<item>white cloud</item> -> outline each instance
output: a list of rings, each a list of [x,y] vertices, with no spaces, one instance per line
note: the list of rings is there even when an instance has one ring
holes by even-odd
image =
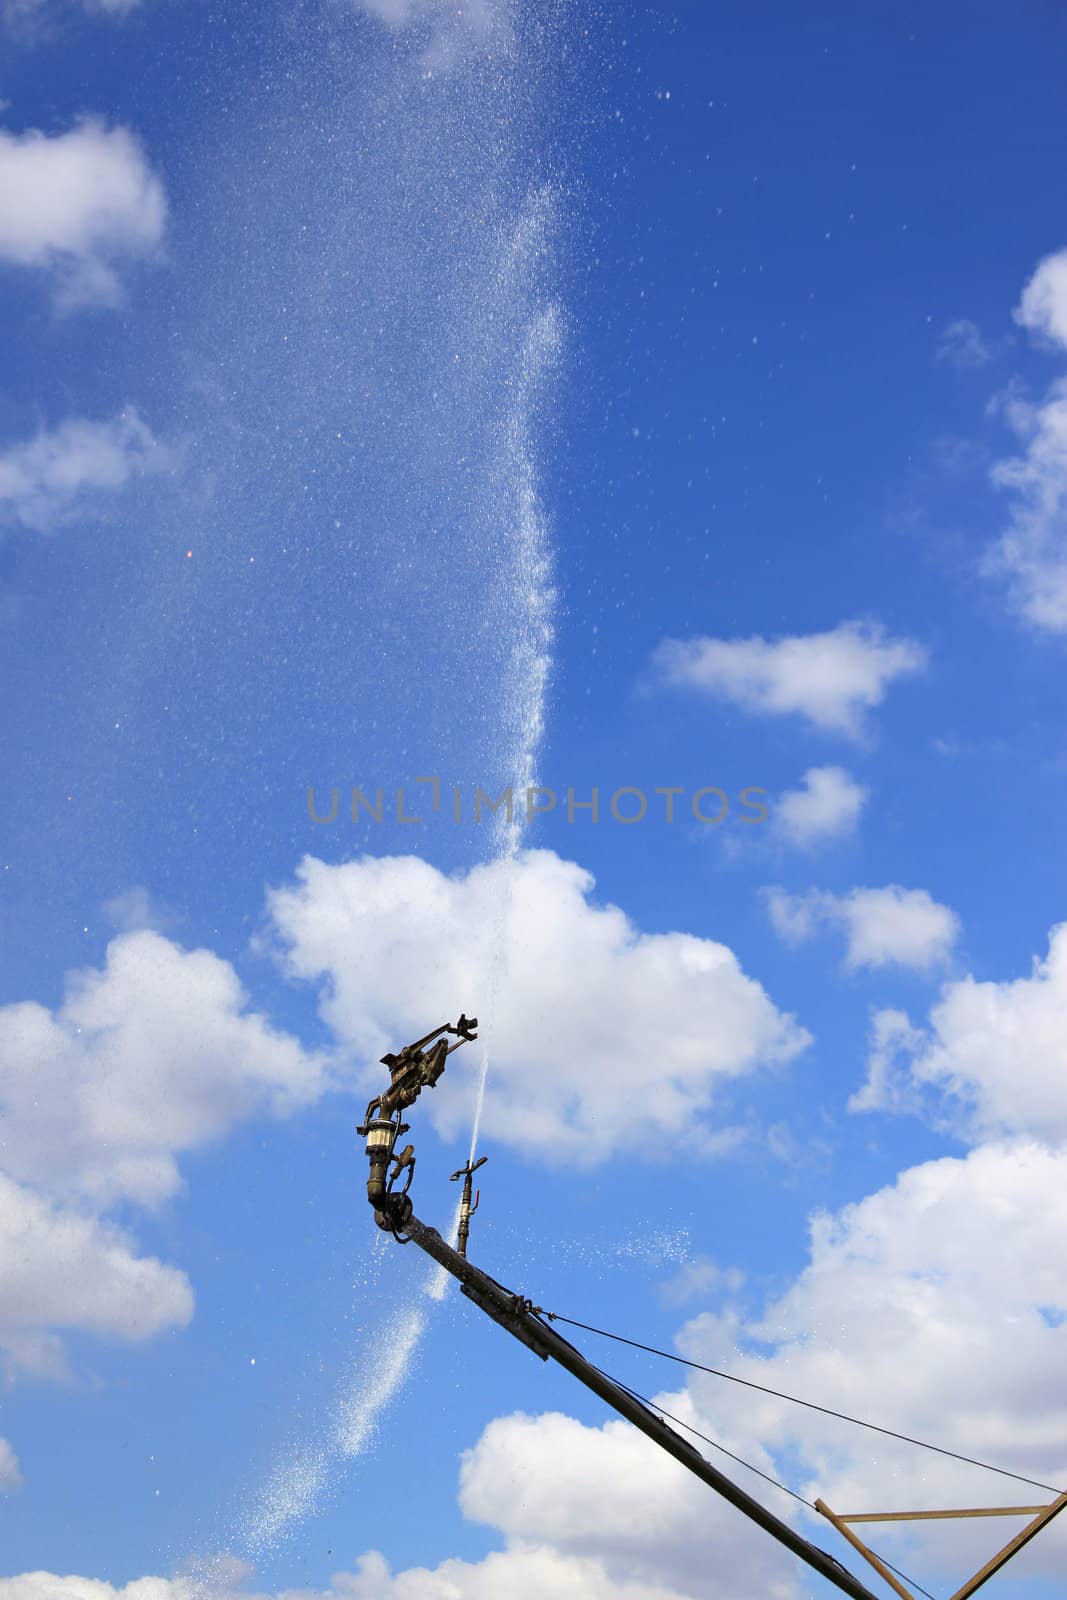
[[[936,352],[938,360],[947,362],[962,369],[974,369],[985,365],[992,360],[995,352],[990,344],[983,336],[979,327],[973,321],[964,318],[955,321],[946,326],[940,338]]]
[[[712,1142],[716,1130],[706,1121],[720,1085],[763,1064],[789,1061],[809,1040],[803,1029],[780,1012],[724,945],[683,933],[643,934],[618,907],[594,905],[592,875],[549,851],[527,851],[512,861],[497,861],[448,877],[417,857],[366,858],[337,867],[306,857],[298,872],[298,885],[270,893],[269,904],[289,976],[324,984],[321,1014],[354,1054],[367,1063],[461,1011],[485,1011],[482,1045],[466,1047],[426,1102],[424,1113],[448,1137],[468,1125],[479,1050],[487,1046],[493,1063],[484,1126],[494,1139],[554,1161],[596,1163],[622,1148],[642,1148],[655,1133]],[[375,1066],[365,1075],[368,1086],[381,1086],[382,1068]]]
[[[1067,1221],[1067,1154],[1020,1142],[923,1164],[872,1196],[813,1220],[809,1262],[793,1284],[756,1319],[731,1310],[690,1320],[675,1343],[682,1354],[747,1379],[1054,1483],[1067,1480],[1067,1368],[1067,1263],[1058,1244]],[[682,1592],[719,1592],[714,1581],[722,1574],[725,1595],[794,1593],[778,1551],[737,1517],[624,1423],[612,1421],[593,1429],[557,1412],[535,1417],[520,1413],[494,1420],[463,1459],[460,1502],[467,1517],[502,1530],[510,1544],[528,1543],[617,1567],[633,1578],[659,1578]],[[920,1508],[1050,1498],[1034,1488],[992,1487],[989,1475],[761,1393],[694,1372],[683,1393],[656,1397],[670,1412],[811,1498],[819,1493],[840,1510]],[[962,1580],[995,1547],[987,1529],[964,1526],[909,1529],[921,1547],[903,1554],[894,1547],[899,1531],[878,1529],[873,1541],[926,1581],[930,1561]],[[1060,1571],[1067,1530],[1059,1529],[1033,1548],[1029,1570]],[[729,1462],[725,1470],[789,1517],[790,1506]],[[824,1524],[813,1521],[803,1531],[848,1561],[849,1554]]]
[[[1034,625],[1055,632],[1067,632],[1067,380],[1057,381],[1039,406],[1012,400],[1004,406],[1009,422],[1026,443],[1025,454],[1001,461],[993,468],[993,481],[1012,496],[1010,525],[986,556],[983,566],[986,575],[1006,577],[1015,607]]]
[[[791,1557],[659,1447],[621,1418],[591,1428],[560,1412],[532,1416],[518,1413],[491,1421],[474,1448],[463,1455],[459,1501],[466,1517],[501,1529],[510,1541],[546,1546],[575,1558],[601,1560],[611,1574],[651,1583],[662,1580],[685,1593],[708,1593],[732,1600],[791,1600],[798,1594]],[[657,1396],[676,1416],[700,1426],[686,1394]],[[768,1455],[750,1444],[748,1459],[765,1471],[774,1466]],[[738,1450],[737,1435],[718,1435],[725,1448]],[[709,1588],[709,1573],[717,1570],[720,1579]]]
[[[853,831],[868,797],[868,791],[854,780],[846,770],[836,766],[808,768],[798,789],[784,792],[774,804],[772,826],[776,835],[789,844],[806,849],[813,849]]]
[[[873,1110],[920,1113],[922,1107],[922,1095],[907,1073],[907,1061],[922,1048],[924,1037],[921,1031],[913,1027],[907,1014],[895,1008],[886,1008],[877,1012],[873,1018],[866,1079],[863,1087],[850,1097],[848,1109],[854,1112]]]
[[[846,967],[853,968],[899,965],[923,971],[947,959],[959,933],[959,919],[951,909],[933,900],[926,890],[907,890],[896,884],[881,888],[853,888],[846,896],[815,890],[793,897],[778,887],[765,891],[771,921],[778,935],[793,944],[812,937],[820,924],[840,928],[846,936]]]
[[[913,1109],[935,1092],[956,1126],[972,1138],[1024,1134],[1058,1142],[1067,1140],[1067,923],[1052,929],[1047,958],[1034,961],[1030,976],[1004,982],[980,982],[969,976],[944,986],[925,1030],[915,1030],[901,1013],[879,1013],[867,1083],[854,1100],[853,1109]]]
[[[381,1555],[364,1556],[357,1574],[334,1578],[334,1593],[349,1600],[499,1600],[502,1595],[511,1600],[595,1600],[688,1600],[685,1596],[660,1581],[610,1575],[600,1560],[570,1555],[545,1546],[518,1543],[475,1564],[451,1558],[433,1569],[415,1568],[392,1574]]]
[[[1017,322],[1028,330],[1036,332],[1067,348],[1067,250],[1062,250],[1043,259],[1026,286],[1014,315]]]
[[[38,1570],[0,1579],[0,1600],[196,1600],[197,1591],[194,1583],[187,1579],[172,1580],[160,1577],[144,1577],[119,1588],[105,1581],[72,1575],[60,1575]],[[222,1600],[223,1590],[207,1591],[203,1599]]]
[[[13,1448],[6,1439],[0,1437],[0,1493],[7,1493],[19,1488],[22,1483],[22,1478],[17,1457]]]
[[[89,118],[65,133],[50,136],[33,129],[19,135],[0,129],[0,262],[48,272],[54,279],[57,305],[65,311],[83,305],[114,306],[122,302],[120,264],[157,255],[162,241],[167,209],[162,182],[150,168],[138,139],[126,127],[111,127]]]
[[[0,1173],[0,1347],[10,1368],[56,1376],[63,1371],[63,1357],[57,1334],[73,1328],[132,1341],[148,1338],[166,1327],[187,1325],[193,1313],[193,1295],[185,1275],[153,1258],[137,1257],[127,1234],[89,1214],[63,1209]]]
[[[134,477],[173,470],[177,460],[175,451],[159,442],[132,406],[108,422],[71,418],[52,431],[41,430],[31,439],[0,452],[0,520],[12,520],[43,532],[93,510],[100,495],[117,493]]]
[[[148,929],[117,937],[108,947],[106,968],[68,974],[65,1001],[55,1013],[32,1001],[0,1006],[0,1108],[3,1118],[0,1164],[15,1179],[103,1204],[123,1199],[150,1206],[175,1193],[180,1186],[176,1155],[219,1139],[239,1120],[258,1114],[285,1115],[314,1102],[328,1085],[325,1060],[305,1052],[293,1038],[273,1030],[263,1016],[246,1010],[247,999],[231,966],[205,949],[187,951]]]
[[[568,1556],[548,1548],[521,1545],[491,1554],[478,1563],[449,1558],[434,1568],[412,1568],[393,1573],[383,1555],[373,1550],[360,1557],[355,1571],[336,1573],[326,1591],[281,1591],[275,1600],[499,1600],[502,1595],[514,1600],[620,1600],[694,1600],[660,1584],[610,1578],[599,1561]],[[147,1577],[120,1588],[99,1580],[34,1572],[0,1580],[0,1600],[268,1600],[253,1594],[238,1583],[209,1573],[171,1579]]]
[[[1067,1322],[1067,1260],[1060,1244],[1067,1221],[1067,1154],[1022,1142],[984,1147],[962,1160],[948,1157],[911,1169],[875,1195],[813,1220],[809,1265],[758,1321],[733,1315],[701,1316],[689,1324],[677,1342],[683,1354],[751,1380],[1053,1484],[1067,1482]],[[1042,1491],[994,1479],[989,1474],[763,1395],[696,1374],[690,1385],[691,1401],[711,1426],[744,1429],[777,1456],[794,1461],[792,1485],[842,1511],[911,1509],[1049,1500]],[[933,1561],[958,1583],[997,1547],[996,1533],[959,1524],[909,1529],[919,1548],[894,1555],[895,1530],[870,1530],[872,1543],[928,1584]],[[1067,1529],[1052,1529],[1033,1545],[1029,1570],[1062,1571]],[[797,1459],[806,1477],[797,1483]]]
[[[65,999],[55,1013],[32,1001],[0,1006],[0,1343],[10,1367],[56,1375],[64,1370],[61,1332],[74,1328],[135,1340],[189,1321],[193,1298],[183,1273],[137,1256],[131,1239],[106,1221],[105,1212],[118,1201],[153,1207],[179,1189],[178,1155],[221,1138],[242,1117],[288,1114],[314,1101],[329,1084],[326,1063],[249,1010],[233,968],[206,950],[188,951],[145,929],[116,938],[108,948],[106,968],[68,975]]]
[[[709,1588],[706,1576],[683,1593],[654,1577],[650,1580],[610,1573],[600,1559],[569,1554],[547,1546],[518,1541],[476,1563],[448,1558],[433,1568],[415,1567],[394,1572],[382,1554],[372,1550],[359,1558],[354,1571],[335,1573],[327,1590],[284,1590],[275,1600],[500,1600],[501,1595],[515,1600],[657,1600],[736,1600],[747,1600],[760,1592],[755,1588]],[[120,1587],[101,1580],[37,1571],[0,1579],[0,1600],[270,1600],[267,1596],[252,1592],[239,1580],[207,1571],[173,1578],[145,1577]],[[779,1575],[763,1593],[767,1600],[799,1600],[799,1592]]]
[[[821,729],[856,737],[863,732],[865,712],[881,704],[890,683],[898,677],[916,672],[926,664],[926,651],[913,640],[889,638],[880,625],[853,621],[824,633],[767,640],[761,637],[731,640],[702,637],[686,641],[664,640],[656,650],[652,663],[664,682],[728,700],[753,713],[769,715],[799,714]]]
[[[1009,423],[1025,445],[1024,454],[1001,461],[993,469],[993,481],[1011,496],[1010,523],[983,563],[986,574],[1007,577],[1014,604],[1036,626],[1057,632],[1067,631],[1067,378],[1053,382],[1041,404],[1031,404],[1011,397],[1001,406]],[[1023,326],[1067,348],[1067,250],[1042,260],[1024,291],[1014,316]]]
[[[791,896],[780,887],[774,886],[763,890],[771,923],[779,937],[789,944],[797,945],[815,936],[820,918],[819,896],[815,890],[803,896]]]

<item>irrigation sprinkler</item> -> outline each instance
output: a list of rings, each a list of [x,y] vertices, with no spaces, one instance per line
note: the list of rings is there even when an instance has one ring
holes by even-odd
[[[456,1025],[444,1024],[395,1055],[381,1057],[391,1074],[390,1088],[371,1102],[358,1132],[365,1138],[370,1167],[367,1192],[378,1226],[402,1243],[414,1242],[460,1283],[462,1293],[495,1322],[544,1361],[554,1360],[764,1531],[853,1600],[880,1600],[835,1558],[797,1532],[715,1467],[646,1403],[588,1361],[582,1353],[547,1324],[545,1311],[527,1298],[503,1286],[466,1258],[471,1216],[478,1208],[478,1195],[471,1201],[473,1175],[487,1158],[471,1161],[452,1175],[451,1181],[463,1180],[457,1249],[415,1215],[410,1190],[416,1164],[413,1144],[395,1154],[396,1141],[410,1129],[400,1118],[424,1088],[432,1088],[440,1079],[451,1051],[476,1038],[477,1020],[461,1015]],[[952,1596],[952,1600],[967,1600],[1067,1505],[1067,1493],[1043,1506],[842,1516],[817,1499],[815,1508],[904,1600],[915,1600],[911,1592],[851,1529],[856,1522],[913,1520],[963,1516],[1034,1515],[1025,1528]]]

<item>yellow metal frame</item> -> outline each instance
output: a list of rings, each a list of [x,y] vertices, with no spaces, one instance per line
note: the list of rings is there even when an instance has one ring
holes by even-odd
[[[843,1515],[835,1513],[820,1499],[816,1499],[815,1507],[904,1600],[917,1600],[850,1528],[850,1524],[876,1522],[893,1522],[960,1518],[967,1517],[1029,1516],[1033,1519],[970,1579],[951,1596],[949,1600],[967,1600],[1067,1505],[1067,1492],[1045,1506],[1004,1507]]]

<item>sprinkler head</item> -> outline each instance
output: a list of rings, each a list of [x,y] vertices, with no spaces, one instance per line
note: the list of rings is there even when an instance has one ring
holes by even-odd
[[[414,1147],[409,1145],[397,1155],[394,1151],[398,1137],[409,1129],[401,1119],[404,1110],[415,1103],[422,1089],[435,1086],[444,1072],[448,1054],[464,1042],[474,1039],[477,1020],[461,1014],[457,1025],[443,1024],[398,1052],[387,1053],[380,1059],[390,1070],[390,1086],[368,1104],[364,1121],[357,1131],[366,1138],[366,1152],[369,1162],[368,1197],[380,1226],[395,1232],[402,1202],[414,1172]],[[403,1192],[395,1187],[406,1171]],[[456,1042],[450,1045],[446,1036],[455,1035]],[[387,1174],[390,1162],[395,1164],[391,1175]],[[409,1202],[404,1215],[411,1215]]]
[[[461,1178],[471,1175],[476,1171],[488,1160],[488,1156],[483,1156],[472,1164],[468,1164],[451,1175],[450,1181],[455,1181]]]

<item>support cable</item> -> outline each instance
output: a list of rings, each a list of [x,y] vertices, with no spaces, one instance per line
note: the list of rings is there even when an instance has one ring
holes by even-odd
[[[817,1513],[815,1504],[796,1491],[727,1449],[719,1443],[690,1424],[672,1414],[657,1402],[650,1399],[599,1368],[594,1369],[646,1406],[695,1436],[733,1461],[791,1497],[808,1509]],[[933,1596],[914,1579],[894,1566],[883,1556],[879,1556],[880,1560],[905,1582],[917,1590],[929,1600],[934,1600]]]
[[[569,1318],[557,1313],[543,1312],[546,1317],[664,1358],[685,1366],[855,1425],[1047,1491],[1055,1495],[1062,1495],[1065,1490],[988,1463],[820,1405],[674,1354]]]

